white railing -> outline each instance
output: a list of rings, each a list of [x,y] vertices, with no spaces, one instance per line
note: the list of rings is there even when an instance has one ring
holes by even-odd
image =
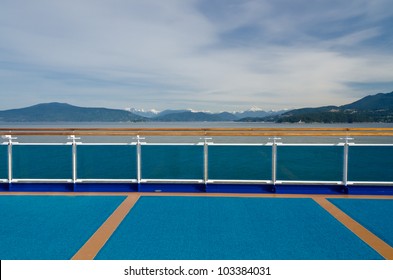
[[[353,185],[384,185],[389,186],[393,185],[393,181],[351,181],[348,177],[349,147],[353,146],[366,147],[393,147],[393,144],[357,144],[350,142],[353,138],[341,138],[341,142],[334,144],[305,144],[299,143],[295,144],[278,142],[281,138],[272,137],[270,142],[257,144],[253,143],[214,143],[210,137],[203,138],[201,142],[193,143],[153,143],[141,142],[145,139],[138,136],[131,143],[83,143],[80,138],[74,135],[70,135],[68,139],[72,141],[64,143],[20,143],[16,141],[16,138],[6,134],[5,141],[2,145],[8,145],[7,156],[8,169],[7,172],[8,178],[2,178],[0,182],[5,183],[96,183],[156,183],[212,184],[236,184],[295,185],[340,185],[344,186]],[[318,180],[281,180],[277,177],[278,163],[277,158],[279,157],[278,148],[282,146],[315,147],[343,147],[342,158],[342,176],[341,180],[330,181]],[[214,179],[209,177],[209,147],[224,146],[231,147],[240,146],[271,147],[271,177],[260,180],[230,179]],[[142,170],[142,147],[151,145],[158,146],[203,146],[203,177],[199,178],[185,179],[181,179],[173,178],[169,179],[149,178],[144,178]],[[128,179],[117,179],[79,178],[77,173],[78,169],[77,165],[78,159],[78,147],[83,145],[96,146],[114,145],[126,146],[135,146],[136,154],[136,177]],[[13,155],[13,146],[28,146],[30,145],[46,146],[67,145],[72,146],[72,178],[61,178],[57,179],[39,178],[14,178]],[[393,171],[393,166],[384,166],[389,170]]]
[[[6,184],[31,183],[51,183],[82,184],[89,183],[100,184],[104,183],[123,184],[189,184],[212,185],[228,184],[239,185],[269,185],[273,186],[294,185],[324,185],[345,187],[350,186],[393,186],[393,181],[382,178],[361,181],[348,177],[350,170],[351,147],[393,147],[393,144],[359,144],[354,142],[352,137],[364,136],[381,137],[393,137],[393,128],[0,128],[0,134],[5,139],[1,146],[7,146],[7,153],[3,152],[3,160],[7,162],[7,171],[1,171],[5,178],[0,178],[0,183]],[[291,147],[342,147],[341,162],[337,163],[342,170],[340,178],[336,180],[319,180],[315,178],[311,180],[284,179],[279,176],[280,162],[280,147]],[[144,175],[142,163],[144,158],[143,147],[152,146],[200,146],[203,159],[201,163],[201,175],[196,178],[179,179],[175,176],[171,178],[150,178]],[[16,178],[14,174],[15,168],[14,163],[13,146],[71,146],[71,175],[64,178]],[[264,175],[257,179],[252,178],[246,179],[234,179],[216,178],[210,174],[212,170],[209,164],[212,155],[208,152],[216,146],[236,147],[241,146],[267,147],[270,151],[267,160],[270,166],[264,166]],[[78,167],[78,148],[85,145],[94,146],[130,146],[135,148],[135,163],[134,170],[130,170],[130,178],[92,178],[79,175],[80,167]],[[203,137],[193,143],[149,143],[144,137],[148,136],[171,137],[195,136]],[[279,137],[335,137],[337,143],[330,144],[320,143],[283,143]],[[68,141],[64,143],[21,143],[17,141],[17,137],[22,137],[46,136],[68,136]],[[267,142],[253,143],[215,143],[211,137],[270,137]],[[133,137],[132,141],[124,143],[85,143],[80,139],[84,136],[90,136]],[[388,165],[381,167],[388,174],[393,174],[393,166]]]

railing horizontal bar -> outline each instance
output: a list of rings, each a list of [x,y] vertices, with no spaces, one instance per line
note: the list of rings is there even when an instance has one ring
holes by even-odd
[[[344,183],[341,181],[313,181],[303,180],[305,181],[299,180],[278,180],[277,179],[276,184],[281,184],[281,185],[285,184],[296,185],[341,185]]]
[[[149,143],[141,142],[140,144],[143,146],[199,146],[204,144],[202,143]]]
[[[219,180],[211,179],[206,182],[209,184],[272,184],[274,183],[270,180],[223,180],[217,179]]]
[[[335,127],[306,127],[296,128],[290,127],[286,128],[284,127],[280,128],[274,127],[269,128],[267,127],[244,127],[240,128],[226,127],[216,127],[212,128],[202,127],[198,128],[180,127],[165,128],[145,127],[126,127],[122,128],[116,127],[84,127],[86,128],[78,127],[38,128],[24,127],[24,128],[7,127],[9,128],[0,128],[0,131],[10,132],[13,131],[66,131],[70,132],[83,131],[240,131],[238,130],[247,131],[314,131],[379,131],[383,130],[388,131],[393,131],[393,127]]]
[[[215,146],[252,146],[258,147],[271,146],[274,144],[269,142],[265,143],[232,143],[221,143],[215,142],[217,143],[208,143],[209,147],[210,145]]]
[[[87,142],[83,142],[81,143],[77,143],[78,146],[136,146],[136,143],[112,143],[114,142],[108,143],[99,143]]]
[[[389,147],[393,147],[393,144],[364,144],[350,143],[347,145],[352,146],[374,146]]]
[[[137,180],[135,179],[78,179],[74,182],[79,183],[137,183]]]
[[[203,180],[195,179],[143,179],[142,178],[141,183],[196,183],[201,184],[205,182]]]
[[[330,146],[328,147],[335,146],[344,146],[344,143],[329,143],[331,144],[323,143],[309,143],[305,144],[301,143],[277,143],[277,146],[303,146]]]
[[[68,146],[72,144],[70,143],[25,143],[17,142],[13,142],[11,143],[15,146]]]
[[[72,179],[28,179],[22,178],[24,179],[12,179],[11,183],[71,183],[73,182]]]
[[[344,184],[340,181],[305,181],[283,180],[277,180],[276,183],[278,185],[282,185],[286,184],[293,185],[340,185]],[[208,180],[207,183],[212,184],[272,184],[272,180],[216,180]],[[143,179],[140,183],[195,183],[202,184],[205,182],[203,180],[191,179]],[[12,179],[11,183],[73,183],[72,179]],[[75,183],[137,183],[137,179],[78,179]],[[346,185],[352,185],[354,186],[359,185],[374,186],[372,185],[379,186],[384,185],[389,186],[393,186],[393,181],[348,181]],[[9,183],[8,179],[0,179],[0,183]]]
[[[373,185],[377,186],[384,185],[389,186],[393,186],[393,182],[391,181],[348,181],[347,185],[365,185],[369,186]]]

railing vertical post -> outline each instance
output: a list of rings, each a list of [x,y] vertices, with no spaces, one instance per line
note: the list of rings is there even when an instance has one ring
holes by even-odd
[[[138,190],[140,189],[140,185],[142,178],[142,174],[141,159],[142,155],[141,148],[142,143],[141,140],[146,138],[140,137],[138,134],[136,138],[136,164],[137,178]]]
[[[204,172],[203,179],[205,186],[207,183],[209,178],[208,173],[208,148],[209,142],[207,141],[213,139],[211,138],[205,137],[204,140]]]
[[[8,174],[7,179],[8,177],[8,183],[10,187],[12,182],[13,176],[13,166],[12,168],[13,163],[12,148],[13,144],[12,140],[17,139],[16,137],[12,137],[12,135],[4,135],[2,138],[7,140],[8,149],[7,154],[8,152]]]
[[[76,183],[77,177],[77,149],[75,140],[74,139],[72,146],[72,174],[73,178],[72,179],[74,184]]]
[[[13,166],[12,159],[12,141],[10,136],[8,144],[8,180],[9,184],[11,184],[13,175],[12,164]]]
[[[74,185],[74,189],[75,191],[75,186],[77,179],[77,146],[78,142],[75,141],[81,138],[74,136],[76,135],[71,135],[67,138],[70,140],[72,140],[72,142],[68,142],[72,145],[72,181]]]
[[[348,167],[349,149],[349,140],[353,140],[353,138],[345,137],[347,138],[339,138],[345,140],[344,144],[343,155],[343,177],[342,182],[345,187],[347,187],[348,181]]]
[[[136,164],[137,166],[137,181],[138,185],[140,184],[141,180],[141,147],[140,137],[141,136],[137,135],[137,143],[136,145],[137,157],[136,161],[137,160]]]
[[[206,138],[204,141],[204,183],[206,184],[208,180],[208,144]]]
[[[273,186],[275,186],[277,178],[277,143],[278,145],[277,140],[279,140],[282,138],[272,137],[274,138],[270,138],[273,140],[272,145],[272,182]]]

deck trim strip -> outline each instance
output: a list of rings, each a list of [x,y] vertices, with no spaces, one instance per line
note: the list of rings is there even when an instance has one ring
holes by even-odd
[[[314,201],[316,202],[340,222],[366,243],[383,257],[388,260],[393,260],[393,248],[374,234],[364,227],[359,223],[337,207],[333,204],[323,197],[313,197]]]
[[[98,253],[108,240],[138,200],[140,196],[139,194],[129,194],[127,197],[101,226],[90,238],[79,250],[72,258],[72,260],[93,260]]]

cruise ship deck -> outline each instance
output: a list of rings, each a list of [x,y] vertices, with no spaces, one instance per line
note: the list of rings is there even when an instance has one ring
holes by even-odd
[[[393,129],[330,129],[324,128],[288,129],[93,129],[1,129],[6,140],[0,148],[0,224],[0,259],[7,260],[247,260],[366,260],[393,259],[393,212],[392,144],[356,144],[351,141],[352,136],[392,137]],[[204,137],[200,143],[192,144],[145,143],[140,136],[183,136]],[[279,136],[308,137],[344,137],[335,144],[286,144],[279,141]],[[272,137],[267,144],[212,143],[210,136],[223,137]],[[135,137],[131,143],[82,143],[79,137],[119,136]],[[68,143],[22,143],[15,136],[69,137]]]

